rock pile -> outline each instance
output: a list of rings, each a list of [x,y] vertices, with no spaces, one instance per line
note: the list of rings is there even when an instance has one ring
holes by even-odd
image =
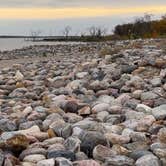
[[[16,64],[7,68],[1,68],[0,75],[0,165],[11,166],[21,165],[24,166],[125,166],[162,166],[166,165],[166,54],[158,46],[158,41],[153,41],[153,48],[151,44],[152,41],[143,40],[139,41],[141,48],[127,48],[128,44],[133,46],[133,41],[124,41],[118,42],[113,46],[106,43],[107,47],[127,46],[118,52],[110,55],[101,56],[97,50],[97,43],[96,46],[96,52],[89,50],[89,54],[71,54],[67,49],[62,51],[67,53],[61,55],[56,55],[50,60],[45,60],[37,62],[27,62],[23,64]],[[96,44],[92,43],[90,47],[94,48]],[[83,49],[81,45],[76,47]]]

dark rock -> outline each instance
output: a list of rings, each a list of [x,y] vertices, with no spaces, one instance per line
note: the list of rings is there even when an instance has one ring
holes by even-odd
[[[58,150],[54,150],[52,151],[48,151],[47,158],[55,158],[56,159],[58,157],[63,157],[72,161],[74,161],[76,158],[75,153],[74,153],[70,151]]]
[[[77,113],[78,112],[78,108],[79,108],[77,103],[73,101],[69,101],[65,104],[64,109],[65,112]]]
[[[82,141],[81,144],[81,151],[83,151],[87,156],[92,157],[93,153],[93,151],[94,147],[98,145],[99,144],[103,145],[107,145],[107,142],[105,137],[102,133],[91,131],[90,131],[86,133],[82,136],[81,141]]]
[[[118,155],[117,156],[113,156],[108,158],[105,163],[105,166],[133,166],[134,164],[134,160],[126,156]]]
[[[152,154],[152,152],[145,150],[140,150],[136,151],[133,151],[130,155],[130,157],[134,159],[135,160],[136,160],[143,156],[147,155]]]

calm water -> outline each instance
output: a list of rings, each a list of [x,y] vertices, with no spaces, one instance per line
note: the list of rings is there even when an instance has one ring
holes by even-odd
[[[78,44],[78,42],[39,42],[25,41],[24,39],[16,38],[0,38],[0,51],[10,50],[17,49],[25,47],[32,45],[50,45],[65,44]]]

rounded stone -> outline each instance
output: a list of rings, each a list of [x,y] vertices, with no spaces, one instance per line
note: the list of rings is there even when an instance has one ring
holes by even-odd
[[[40,154],[35,154],[31,155],[27,155],[26,157],[24,157],[23,161],[25,162],[29,162],[36,163],[40,161],[45,159],[45,156]]]
[[[158,137],[159,139],[162,143],[166,143],[166,127],[162,128],[161,128],[158,133]]]
[[[151,155],[146,155],[141,157],[136,161],[135,165],[138,166],[161,166],[159,159],[155,156],[150,154]]]

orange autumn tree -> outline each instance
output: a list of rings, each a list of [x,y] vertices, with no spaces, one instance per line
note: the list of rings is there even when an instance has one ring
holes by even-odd
[[[144,17],[138,18],[132,23],[125,24],[119,25],[116,26],[114,30],[114,34],[122,38],[151,38],[162,37],[166,36],[166,15],[162,16],[159,20],[153,20],[151,19],[151,15],[147,14]]]

